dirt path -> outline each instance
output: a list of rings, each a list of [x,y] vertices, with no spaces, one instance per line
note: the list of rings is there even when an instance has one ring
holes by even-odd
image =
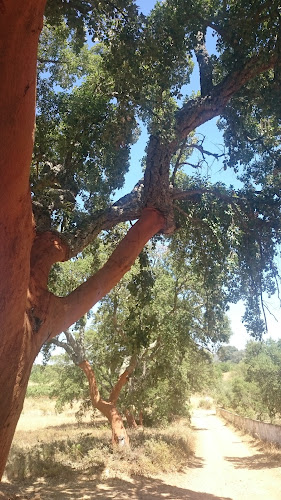
[[[186,475],[175,479],[171,476],[166,478],[169,483],[181,488],[191,490],[184,496],[179,498],[195,499],[240,500],[281,500],[281,464],[277,465],[274,460],[270,461],[263,453],[257,451],[245,442],[220,419],[210,412],[196,410],[193,417],[193,427],[197,436],[197,442],[196,457],[193,468],[188,471]]]
[[[31,487],[21,487],[21,495],[17,496],[11,495],[12,491],[8,485],[3,485],[2,491],[5,496],[1,496],[0,486],[0,500],[11,498],[21,499],[28,498],[34,500],[91,500],[95,499],[106,500],[146,500],[153,499],[162,500],[166,499],[177,500],[183,499],[198,500],[281,500],[281,464],[277,465],[273,460],[269,461],[265,455],[249,445],[212,413],[202,410],[196,410],[192,423],[197,439],[197,445],[195,457],[191,460],[187,472],[183,474],[173,474],[151,479],[109,479],[100,483],[88,480],[74,482],[35,484]]]

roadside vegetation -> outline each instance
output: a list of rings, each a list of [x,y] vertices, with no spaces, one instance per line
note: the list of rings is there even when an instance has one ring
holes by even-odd
[[[275,341],[271,339],[263,342],[250,341],[247,345],[245,351],[231,350],[223,347],[217,352],[220,360],[217,364],[217,368],[223,373],[217,386],[215,393],[215,397],[218,404],[226,409],[231,410],[240,415],[243,416],[277,424],[281,424],[281,340]]]
[[[5,474],[8,481],[19,482],[26,480],[32,481],[41,478],[56,478],[65,479],[74,475],[97,479],[137,475],[142,476],[149,476],[164,472],[177,472],[183,470],[187,465],[194,452],[194,440],[188,419],[178,419],[166,426],[133,429],[129,430],[131,449],[113,450],[110,443],[110,429],[105,420],[89,412],[77,419],[79,405],[76,401],[71,408],[68,404],[62,413],[58,414],[55,409],[55,401],[45,397],[27,398],[22,418],[10,454]],[[33,419],[36,413],[38,418]]]
[[[184,471],[194,454],[196,444],[190,425],[190,414],[192,407],[211,411],[216,404],[244,416],[281,424],[280,390],[281,342],[270,340],[264,342],[250,341],[243,352],[232,346],[221,346],[214,357],[205,355],[197,357],[191,350],[173,376],[181,374],[182,392],[171,390],[174,380],[164,376],[160,366],[161,377],[156,377],[158,371],[154,366],[155,385],[148,375],[143,393],[134,377],[123,389],[118,404],[130,441],[130,448],[113,448],[110,440],[111,430],[105,417],[92,405],[87,380],[82,371],[64,354],[53,356],[51,363],[44,365],[34,365],[29,383],[24,410],[11,451],[5,473],[8,481],[15,483],[43,478],[48,480],[65,479],[71,476],[100,480],[112,477],[135,476],[151,476],[163,473]],[[280,450],[272,445],[255,443],[260,451],[275,461],[280,461]],[[109,380],[109,373],[98,372],[103,391],[106,379]],[[129,407],[135,425],[130,425],[132,420],[126,418],[126,411]],[[142,404],[142,414],[140,419],[138,401]],[[94,334],[91,329],[86,338],[91,338]],[[136,405],[131,404],[134,394]],[[146,366],[149,373],[149,358]],[[103,355],[101,351],[95,355]]]

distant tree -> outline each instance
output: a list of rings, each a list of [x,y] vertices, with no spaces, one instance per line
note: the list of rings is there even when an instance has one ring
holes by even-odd
[[[218,357],[221,362],[225,362],[229,361],[233,363],[238,363],[242,360],[244,355],[244,351],[243,350],[239,350],[234,346],[228,345],[230,346],[222,346],[218,349],[217,353]]]
[[[265,408],[271,420],[273,420],[277,415],[281,417],[281,341],[275,341],[271,339],[262,343],[250,342],[247,344],[245,356],[246,374],[246,382],[255,383],[258,387],[258,396],[263,408]]]
[[[53,385],[56,379],[57,375],[56,371],[53,365],[44,366],[41,364],[34,364],[32,370],[28,387],[27,392],[27,397],[38,397],[45,396],[50,397],[52,391]]]
[[[275,418],[280,418],[281,414],[281,341],[273,341],[272,339],[264,342],[248,342],[243,360],[235,369],[228,380],[222,384],[220,389],[219,400],[221,404],[245,416],[257,418],[265,420],[269,418],[272,422]]]
[[[216,274],[220,275],[231,298],[248,298],[245,317],[246,326],[258,337],[265,330],[261,316],[264,292],[274,292],[277,271],[274,260],[280,234],[280,0],[229,0],[196,0],[191,3],[184,0],[168,0],[157,3],[149,16],[142,16],[133,0],[98,1],[65,0],[0,0],[0,97],[0,162],[1,184],[0,307],[1,319],[0,378],[1,391],[0,406],[0,476],[2,474],[23,403],[33,361],[44,343],[66,330],[112,289],[129,269],[148,240],[157,233],[171,234],[180,226],[187,253],[191,255],[208,282],[216,287]],[[65,297],[54,295],[47,287],[52,264],[74,258],[104,230],[110,230],[121,222],[138,220],[101,268]],[[201,163],[217,158],[195,134],[196,127],[219,115],[226,148],[224,168],[232,168],[242,182],[241,190],[210,183],[210,179],[199,175]],[[149,136],[144,163],[144,175],[130,194],[113,203],[112,196],[123,184],[129,165],[130,148],[137,138],[139,119],[147,126]],[[200,88],[197,94],[187,95],[185,89],[194,66],[193,54],[200,73]],[[216,38],[216,53],[208,54],[206,40],[210,29]],[[202,161],[194,161],[190,154],[197,150],[202,156]],[[94,42],[88,50],[84,45],[86,33]],[[38,40],[44,21],[45,25],[38,54]],[[38,100],[35,114],[36,81]],[[35,115],[36,119],[36,142],[34,146]],[[35,75],[37,56],[39,74]],[[185,167],[187,176],[180,175]]]

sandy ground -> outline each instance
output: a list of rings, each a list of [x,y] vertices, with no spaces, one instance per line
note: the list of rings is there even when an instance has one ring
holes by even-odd
[[[204,500],[210,499],[223,500],[281,500],[281,463],[277,464],[274,460],[270,461],[263,453],[254,448],[235,432],[226,425],[226,423],[210,412],[195,410],[193,418],[193,426],[197,436],[197,445],[194,466],[185,475],[174,478],[169,476],[165,478],[170,484],[182,489],[186,489],[186,493],[181,496],[175,496],[170,498],[182,498]]]
[[[76,481],[74,477],[71,481],[62,483],[37,483],[31,486],[22,485],[20,489],[7,484],[0,487],[0,500],[7,499],[58,500],[90,499],[117,500],[143,500],[154,499],[161,500],[168,499],[177,500],[181,499],[200,500],[281,500],[281,464],[269,459],[231,429],[210,411],[195,410],[192,423],[197,439],[196,453],[184,474],[174,474],[148,479],[140,478],[108,479],[98,483],[88,479]]]

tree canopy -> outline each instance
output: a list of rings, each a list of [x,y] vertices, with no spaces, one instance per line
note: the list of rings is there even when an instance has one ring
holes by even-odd
[[[201,272],[209,275],[205,278],[215,283],[219,274],[226,281],[233,300],[239,296],[249,301],[244,320],[249,330],[259,337],[265,326],[261,316],[264,293],[272,294],[275,289],[277,272],[275,262],[276,244],[280,242],[279,85],[279,29],[280,15],[278,2],[192,2],[166,1],[155,5],[149,16],[142,15],[131,1],[99,6],[98,11],[92,10],[91,3],[80,2],[71,10],[71,3],[47,4],[46,23],[41,37],[39,63],[37,128],[32,167],[33,202],[38,228],[58,230],[68,243],[70,255],[75,255],[103,229],[109,229],[121,221],[137,219],[145,206],[159,209],[165,216],[165,234],[179,227],[186,240],[186,249],[198,263]],[[219,124],[225,140],[224,169],[233,169],[244,186],[239,189],[219,183],[212,185],[200,170],[200,162],[192,167],[189,158],[195,150],[213,159],[196,134],[196,128],[214,116],[219,116]],[[146,125],[150,134],[145,157],[143,161],[144,176],[131,193],[113,204],[112,197],[123,184],[129,167],[130,147],[137,139],[141,122]],[[199,67],[201,91],[196,95],[186,95],[186,87],[195,64]],[[208,54],[206,40],[212,34],[216,41],[216,53]]]

